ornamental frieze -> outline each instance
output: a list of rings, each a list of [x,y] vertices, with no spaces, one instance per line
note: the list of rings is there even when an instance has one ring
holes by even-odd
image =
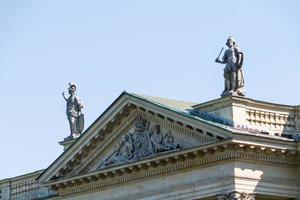
[[[174,136],[170,130],[163,132],[160,125],[158,124],[151,125],[151,123],[145,119],[139,116],[134,123],[134,127],[133,132],[129,132],[124,134],[114,147],[113,153],[102,162],[98,168],[100,169],[130,162],[132,162],[146,158],[149,158],[165,152],[175,151],[180,149],[179,143],[178,145]]]

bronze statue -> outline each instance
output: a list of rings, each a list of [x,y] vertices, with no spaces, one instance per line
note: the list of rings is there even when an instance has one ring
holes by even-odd
[[[225,86],[224,90],[221,95],[222,97],[230,95],[234,95],[245,96],[244,82],[243,71],[242,73],[242,68],[244,57],[244,55],[240,50],[237,45],[235,41],[231,36],[227,40],[226,44],[228,48],[225,52],[223,57],[221,61],[218,57],[222,54],[223,47],[219,55],[215,60],[215,62],[223,64],[226,64],[224,70]]]
[[[81,110],[83,107],[83,103],[80,99],[76,94],[77,85],[73,82],[70,82],[69,85],[68,91],[70,95],[67,99],[65,96],[65,95],[64,91],[62,94],[64,99],[66,100],[67,104],[66,108],[66,112],[70,127],[70,137],[78,137],[81,133],[83,131],[84,125],[84,116]]]

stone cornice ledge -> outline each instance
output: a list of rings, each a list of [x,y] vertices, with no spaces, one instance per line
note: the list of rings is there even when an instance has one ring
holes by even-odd
[[[80,192],[134,180],[187,168],[193,167],[226,160],[238,160],[252,162],[256,162],[271,163],[275,165],[284,165],[295,166],[300,165],[296,155],[298,151],[279,148],[275,148],[249,144],[240,142],[235,142],[231,139],[206,145],[192,149],[169,153],[149,159],[101,170],[90,172],[86,174],[78,176],[51,181],[48,182],[44,185],[50,186],[55,190],[62,189],[63,193],[67,194],[76,192]]]
[[[296,150],[297,148],[297,142],[294,141],[290,139],[281,138],[269,136],[264,136],[256,134],[248,133],[234,132],[233,137],[234,141],[248,142],[249,143],[258,144],[260,145],[281,148],[291,149]]]
[[[288,105],[270,102],[263,101],[249,98],[236,96],[228,96],[230,97],[225,97],[216,99],[202,103],[192,106],[193,108],[197,109],[201,109],[209,107],[211,107],[214,105],[218,107],[221,107],[218,105],[226,106],[235,104],[236,105],[241,105],[259,107],[266,107],[270,109],[292,110],[299,108],[299,105]]]

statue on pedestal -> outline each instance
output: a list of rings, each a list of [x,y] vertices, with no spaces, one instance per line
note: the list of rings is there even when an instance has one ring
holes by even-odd
[[[221,95],[221,97],[232,95],[245,96],[244,81],[244,79],[242,69],[243,62],[244,58],[244,54],[241,52],[236,43],[234,39],[230,36],[227,40],[226,44],[228,48],[225,52],[223,57],[221,61],[219,58],[222,52],[223,48],[222,49],[219,55],[215,60],[215,62],[223,64],[226,64],[224,70],[225,86],[224,90]]]
[[[70,82],[69,85],[68,91],[70,96],[67,98],[66,99],[65,94],[63,91],[62,95],[65,100],[66,100],[67,104],[66,108],[66,112],[70,127],[70,138],[78,137],[81,133],[83,131],[84,125],[84,116],[81,110],[82,110],[83,106],[83,102],[80,99],[76,94],[77,85],[73,82]]]

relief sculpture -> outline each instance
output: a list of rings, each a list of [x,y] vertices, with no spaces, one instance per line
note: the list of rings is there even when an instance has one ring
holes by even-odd
[[[235,192],[226,193],[228,194],[221,195],[217,197],[217,200],[255,200],[255,196],[252,194],[250,194],[243,192],[242,193],[234,191]]]
[[[121,138],[117,145],[115,145],[115,149],[113,153],[107,158],[105,160],[102,164],[100,164],[99,168],[103,168],[116,165],[139,160],[148,157],[154,156],[160,153],[179,149],[179,145],[175,142],[175,138],[170,130],[164,133],[162,131],[160,125],[156,124],[151,126],[150,122],[146,120],[141,117],[138,117],[135,122],[134,131],[125,134]]]

